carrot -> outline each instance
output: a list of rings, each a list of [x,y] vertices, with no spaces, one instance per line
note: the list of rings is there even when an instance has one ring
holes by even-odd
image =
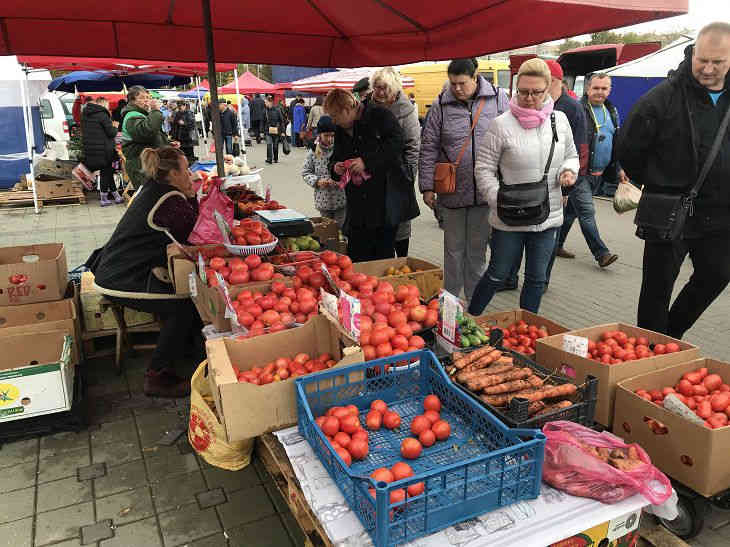
[[[528,416],[532,416],[539,413],[544,409],[546,405],[541,401],[536,401],[531,403],[530,403],[528,407]]]
[[[492,346],[485,346],[464,355],[457,353],[453,354],[460,356],[454,360],[453,364],[457,369],[461,369],[471,363],[495,350]]]
[[[517,392],[526,389],[530,387],[530,383],[524,380],[516,380],[512,381],[504,382],[484,388],[483,393],[490,395]]]
[[[573,405],[572,401],[567,400],[563,400],[558,402],[554,404],[544,406],[544,408],[538,411],[535,415],[541,415],[548,414],[554,411],[567,408]]]
[[[479,377],[479,384],[484,388],[501,384],[507,381],[511,381],[518,380],[529,377],[532,372],[530,368],[517,368],[503,373],[491,374],[485,376]]]
[[[463,382],[471,391],[480,391],[484,387],[483,382],[486,382],[485,378],[488,378],[492,376],[506,373],[514,369],[514,365],[502,365],[489,369],[482,369],[482,371],[475,371],[483,373],[472,377]]]
[[[514,369],[514,365],[492,365],[481,369],[473,370],[462,370],[461,372],[457,372],[456,377],[459,382],[463,383],[467,381],[486,376],[504,373]]]
[[[497,395],[482,395],[480,398],[489,404],[495,406],[503,406],[509,403],[511,399],[517,397],[524,398],[531,402],[540,401],[546,399],[569,396],[576,393],[577,387],[573,384],[570,383],[557,386],[545,386],[539,389],[532,388],[512,393]]]
[[[540,399],[531,400],[530,397],[537,391],[533,389],[527,389],[519,392],[494,395],[481,395],[480,399],[490,405],[497,407],[501,407],[505,406],[510,402],[512,398],[519,397],[524,398],[533,402],[534,402]]]
[[[461,369],[463,371],[473,371],[481,369],[491,365],[493,361],[491,357],[487,355],[487,356],[483,357],[473,362]]]
[[[537,376],[534,374],[527,378],[527,380],[532,387],[542,387],[543,385],[543,380],[541,379]]]

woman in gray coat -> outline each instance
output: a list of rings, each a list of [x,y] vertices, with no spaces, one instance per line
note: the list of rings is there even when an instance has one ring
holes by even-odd
[[[392,67],[386,67],[376,71],[371,77],[372,99],[374,103],[387,108],[393,113],[403,130],[405,139],[404,160],[405,177],[413,184],[417,173],[420,142],[420,127],[417,110],[403,91],[400,77],[397,71]],[[411,232],[411,220],[399,224],[395,238],[394,248],[398,257],[407,257]]]
[[[490,230],[488,219],[489,208],[485,199],[478,195],[475,182],[475,156],[481,141],[493,119],[508,109],[509,98],[504,90],[497,88],[477,73],[478,65],[476,59],[460,59],[451,61],[448,67],[448,83],[436,101],[432,104],[423,129],[419,162],[419,187],[425,203],[431,208],[435,208],[434,177],[435,164],[441,162],[455,162],[463,145],[467,142],[466,149],[456,171],[456,192],[438,195],[439,208],[442,215],[444,234],[444,288],[458,297],[463,289],[467,300],[471,299],[474,290],[485,268],[487,247]],[[484,105],[472,134],[470,129],[481,101]]]

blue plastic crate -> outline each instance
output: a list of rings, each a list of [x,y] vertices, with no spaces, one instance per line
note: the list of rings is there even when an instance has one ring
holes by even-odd
[[[309,443],[378,547],[398,545],[435,532],[451,525],[521,500],[536,498],[539,494],[545,437],[539,430],[509,429],[483,407],[453,386],[430,351],[417,351],[322,372],[316,375],[297,378],[296,385],[299,430]],[[332,406],[356,405],[360,410],[360,419],[363,424],[371,402],[381,398],[402,417],[400,430],[369,431],[370,452],[367,458],[348,467],[334,451],[314,420]],[[436,394],[442,402],[441,416],[451,424],[451,436],[446,440],[424,449],[420,457],[414,460],[405,460],[400,454],[401,441],[410,435],[410,423],[413,417],[423,413],[422,399],[430,393]],[[414,470],[415,476],[390,484],[376,482],[368,476],[377,468],[390,467],[398,461],[406,461]],[[421,482],[425,484],[425,493],[390,505],[390,492]],[[393,365],[415,360],[409,367]],[[375,498],[368,492],[374,488]]]

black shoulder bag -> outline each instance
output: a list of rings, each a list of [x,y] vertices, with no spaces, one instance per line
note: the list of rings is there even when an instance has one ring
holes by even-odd
[[[553,157],[555,146],[558,139],[554,112],[550,117],[552,131],[551,148],[542,179],[537,182],[527,183],[505,184],[500,177],[497,204],[497,213],[500,220],[509,226],[527,226],[540,224],[548,218],[550,211],[548,176]]]
[[[694,212],[694,202],[702,187],[718,153],[730,122],[730,106],[725,114],[708,155],[701,170],[697,181],[687,194],[674,194],[644,191],[640,199],[634,222],[637,226],[636,235],[642,239],[669,241],[680,239],[688,216],[692,216]]]

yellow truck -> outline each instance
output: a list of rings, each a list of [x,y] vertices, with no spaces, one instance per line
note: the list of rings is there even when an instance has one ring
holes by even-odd
[[[428,109],[437,98],[447,80],[447,72],[448,62],[422,62],[399,67],[399,72],[404,76],[411,76],[414,81],[414,87],[405,89],[407,93],[414,93],[420,117],[424,117]],[[503,60],[479,60],[479,73],[492,83],[509,91],[510,85],[510,70],[509,59]]]

